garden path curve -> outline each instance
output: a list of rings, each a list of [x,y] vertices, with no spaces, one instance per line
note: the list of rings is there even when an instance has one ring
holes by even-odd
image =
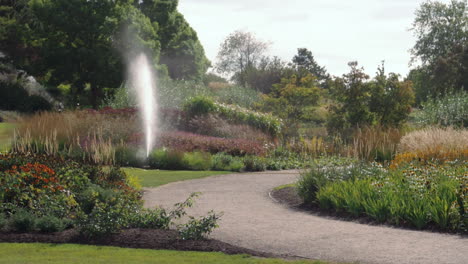
[[[278,172],[246,173],[216,176],[194,180],[171,183],[157,188],[145,188],[145,206],[150,207],[158,205],[169,207],[176,203],[184,200],[191,192],[202,192],[194,207],[188,211],[192,215],[202,215],[212,209],[224,213],[219,223],[220,227],[213,232],[211,237],[235,245],[260,251],[292,256],[341,262],[376,263],[406,263],[410,264],[425,263],[464,264],[468,263],[468,239],[455,235],[406,230],[381,226],[374,226],[345,221],[341,221],[288,208],[272,200],[269,196],[271,189],[280,185],[294,182],[298,176],[298,171],[284,171]]]

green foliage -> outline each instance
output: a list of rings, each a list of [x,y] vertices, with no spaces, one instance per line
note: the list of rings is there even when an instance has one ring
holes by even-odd
[[[297,127],[300,121],[302,121],[309,110],[311,106],[316,106],[320,98],[320,94],[321,92],[315,77],[309,74],[304,77],[299,78],[294,75],[290,78],[283,78],[279,84],[275,84],[271,93],[263,96],[263,100],[258,107],[265,112],[270,112],[283,119],[288,123],[287,126],[297,132]]]
[[[213,170],[222,171],[233,171],[237,172],[241,170],[244,166],[244,163],[243,163],[241,158],[232,156],[224,153],[218,153],[212,156],[212,163],[211,167]]]
[[[325,67],[319,65],[316,61],[311,51],[306,48],[298,48],[298,52],[292,59],[293,66],[296,71],[300,77],[305,76],[311,73],[321,83],[323,87],[330,78],[330,77],[325,68]]]
[[[243,168],[247,171],[254,171],[252,172],[259,171],[265,171],[267,168],[267,161],[264,157],[252,156],[245,156],[243,159],[244,165],[245,167]]]
[[[377,121],[380,124],[385,127],[400,127],[407,119],[411,111],[411,107],[414,103],[414,98],[415,98],[411,82],[406,81],[404,82],[400,82],[398,74],[390,73],[388,77],[385,74],[384,64],[379,69],[374,81],[371,82],[371,86],[370,111],[376,115]]]
[[[260,97],[260,93],[256,91],[256,90],[252,88],[239,86],[235,85],[228,85],[225,87],[221,88],[213,93],[213,97],[216,98],[216,101],[232,105],[238,105],[241,107],[249,109],[253,107],[255,103],[259,102],[261,98]]]
[[[321,170],[313,169],[302,175],[298,183],[298,192],[307,204],[316,204],[326,209],[346,212],[354,216],[367,216],[379,222],[410,226],[419,229],[435,226],[443,230],[455,230],[466,232],[464,225],[464,219],[467,213],[465,209],[466,195],[460,187],[467,183],[462,175],[466,174],[467,165],[462,162],[438,165],[434,164],[424,165],[414,163],[389,170],[376,166],[362,166],[358,169],[350,168],[342,168],[340,173],[337,168],[325,168]]]
[[[39,231],[48,233],[57,232],[63,231],[66,227],[62,220],[54,216],[45,216],[43,217],[38,219],[37,222],[37,227]]]
[[[220,219],[221,215],[217,214],[212,211],[210,211],[207,216],[200,217],[199,219],[193,218],[195,217],[190,217],[190,220],[186,224],[179,226],[179,233],[184,240],[199,240],[204,238],[204,236],[210,234],[214,229],[218,227],[217,221]]]
[[[201,170],[199,171],[209,170],[211,167],[211,156],[209,153],[197,152],[194,152],[190,153],[185,153],[182,161],[188,169],[193,170]]]
[[[273,85],[279,83],[284,74],[287,70],[286,63],[276,56],[271,58],[269,57],[262,57],[255,67],[254,65],[247,66],[244,71],[236,73],[232,78],[240,84],[245,83],[244,87],[248,87],[254,90],[265,94],[271,92]]]
[[[440,98],[430,99],[422,104],[422,109],[415,116],[416,122],[423,125],[432,125],[436,124],[444,126],[468,127],[468,92],[461,91],[456,93],[450,93]]]
[[[36,216],[28,211],[23,209],[18,209],[9,219],[9,224],[15,231],[20,232],[27,232],[35,230],[36,226]]]
[[[341,78],[337,78],[331,82],[331,88],[333,96],[337,100],[337,104],[331,106],[330,109],[331,114],[327,123],[327,129],[330,134],[339,134],[347,140],[354,130],[359,127],[373,126],[377,124],[387,127],[399,127],[406,121],[411,111],[411,107],[414,102],[414,94],[411,81],[399,81],[399,75],[391,73],[387,76],[384,69],[384,65],[378,68],[377,76],[372,81],[366,81],[370,77],[364,73],[363,68],[357,68],[357,62],[348,63],[351,68],[350,73],[346,74]]]
[[[184,109],[192,115],[213,113],[225,118],[232,122],[246,124],[263,131],[272,135],[278,135],[282,128],[282,121],[270,114],[266,114],[257,112],[233,105],[222,104],[214,102],[213,100],[205,97],[196,97],[193,98],[185,104]]]
[[[188,100],[186,104],[184,105],[184,109],[189,115],[193,116],[202,115],[210,113],[215,113],[219,112],[217,108],[217,106],[213,99],[212,99],[208,97],[198,96]]]
[[[128,225],[132,214],[139,208],[137,204],[127,199],[120,195],[104,201],[100,201],[100,199],[96,198],[92,209],[89,213],[79,212],[76,222],[77,227],[83,235],[91,237],[96,237],[117,232]]]
[[[7,222],[8,222],[6,217],[4,213],[0,213],[0,231],[6,226]]]
[[[120,86],[123,81],[124,71],[123,67],[125,58],[118,51],[143,52],[151,55],[150,62],[161,70],[167,67],[170,77],[178,79],[201,79],[210,64],[196,33],[177,10],[178,1],[147,0],[143,1],[50,1],[46,1],[21,1],[14,4],[2,5],[0,24],[0,49],[12,58],[15,65],[40,79],[45,84],[56,87],[65,85],[70,87],[68,97],[70,104],[74,106],[78,103],[85,105],[91,103],[96,109],[104,96],[104,91],[109,90],[111,95],[113,89]],[[69,15],[69,9],[74,11],[73,20]],[[157,66],[158,62],[166,66]],[[131,57],[136,54],[126,54]]]
[[[135,212],[134,214],[130,216],[129,227],[133,228],[154,229],[168,229],[170,225],[172,220],[168,213],[167,213],[165,209],[161,208],[154,209],[144,209],[140,211]]]
[[[179,151],[164,149],[154,149],[150,154],[148,158],[148,163],[151,168],[162,169],[170,169],[175,170],[180,169],[184,169],[185,165],[183,160],[184,156],[184,153]]]
[[[409,77],[415,84],[418,102],[454,91],[467,90],[468,84],[468,44],[467,40],[468,34],[467,28],[468,22],[467,1],[463,0],[453,0],[446,4],[439,1],[429,1],[422,3],[416,12],[416,16],[412,26],[412,30],[417,39],[412,51],[412,61],[420,60],[423,64],[411,72]]]
[[[268,43],[258,40],[255,35],[249,32],[235,31],[228,36],[222,43],[217,56],[217,65],[215,66],[218,72],[237,76],[236,82],[242,86],[247,87],[247,84],[245,78],[245,72],[248,68],[255,67],[258,65],[268,47]]]
[[[142,167],[144,165],[145,161],[144,153],[139,149],[136,147],[126,145],[122,145],[115,148],[115,164],[122,166],[138,167]]]
[[[342,76],[342,78],[336,78],[331,85],[332,93],[339,104],[330,106],[331,115],[327,125],[327,129],[330,134],[334,134],[339,133],[344,134],[349,133],[352,128],[359,126],[371,125],[375,123],[375,115],[370,111],[369,104],[371,94],[369,85],[367,85],[366,80],[370,77],[364,73],[363,68],[358,68],[357,62],[350,62],[349,65],[351,69],[349,73]]]
[[[5,110],[17,111],[30,113],[40,111],[46,111],[52,109],[52,105],[46,100],[44,98],[37,95],[29,95],[28,93],[19,82],[6,82],[0,80],[0,94],[2,94],[0,101],[0,109]]]

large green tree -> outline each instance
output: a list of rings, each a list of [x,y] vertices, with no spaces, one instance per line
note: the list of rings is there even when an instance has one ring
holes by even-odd
[[[141,1],[137,0],[21,0],[15,1],[1,0],[0,5],[0,50],[12,59],[16,67],[23,69],[43,83],[49,86],[65,85],[70,87],[71,103],[83,102],[98,106],[106,88],[114,88],[120,86],[124,77],[124,58],[122,54],[132,51],[143,51],[149,54],[154,65],[160,63],[167,64],[169,73],[173,78],[184,79],[201,79],[209,64],[195,32],[188,24],[177,10],[178,1],[148,0]]]
[[[420,61],[421,65],[412,71],[408,78],[414,82],[416,93],[416,98],[418,102],[424,101],[426,97],[430,96],[434,97],[448,92],[452,90],[468,89],[468,6],[466,0],[453,0],[447,4],[436,1],[429,1],[422,3],[416,13],[416,17],[412,26],[412,30],[417,40],[412,50],[412,62]]]
[[[287,125],[286,132],[288,135],[297,136],[299,125],[305,118],[305,116],[313,112],[313,107],[317,105],[321,96],[321,90],[318,85],[317,78],[311,74],[310,74],[300,78],[294,75],[288,78],[281,79],[280,83],[274,85],[271,93],[263,96],[262,101],[259,105],[259,109],[265,112],[270,112],[283,119]]]
[[[269,44],[263,41],[257,39],[257,38],[253,33],[241,31],[235,31],[228,36],[221,44],[217,57],[216,69],[220,73],[232,76],[237,83],[245,87],[248,86],[246,78],[246,71],[250,69],[256,68],[264,57],[266,51],[267,51]]]
[[[203,47],[199,40],[196,32],[189,24],[181,13],[177,11],[178,1],[176,0],[169,1],[165,0],[142,0],[137,2],[140,9],[153,23],[157,23],[158,27],[158,34],[161,44],[161,58],[160,63],[167,66],[170,76],[174,79],[194,79],[201,80],[201,79],[210,65],[209,61],[206,57]]]
[[[370,82],[370,96],[369,108],[371,112],[375,114],[378,123],[386,127],[399,127],[406,121],[411,111],[411,107],[415,99],[412,82],[408,81],[400,81],[399,75],[392,73],[386,75],[384,65],[378,68],[376,77]]]
[[[311,74],[315,76],[321,84],[325,84],[330,78],[330,77],[326,70],[324,66],[320,66],[315,59],[311,51],[306,48],[298,48],[297,54],[293,57],[292,61],[292,65],[295,70],[299,75],[304,76],[308,74]]]

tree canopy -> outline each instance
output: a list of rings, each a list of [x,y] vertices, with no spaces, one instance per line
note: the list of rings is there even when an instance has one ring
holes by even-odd
[[[412,71],[407,78],[415,83],[416,97],[418,102],[424,101],[428,96],[432,97],[445,94],[454,90],[468,90],[468,6],[466,0],[453,0],[447,4],[435,1],[429,1],[422,4],[416,12],[416,17],[413,23],[412,30],[417,39],[416,43],[412,49],[412,62],[419,61],[423,64]]]
[[[85,93],[93,106],[97,108],[105,88],[116,88],[122,83],[124,76],[122,51],[133,49],[144,51],[150,55],[154,65],[160,63],[166,65],[170,76],[177,79],[201,79],[209,64],[195,31],[189,25],[177,10],[178,1],[148,0],[20,0],[16,1],[2,1],[0,8],[1,17],[0,22],[0,50],[11,57],[17,67],[25,70],[46,85],[70,85],[72,102],[81,101]]]

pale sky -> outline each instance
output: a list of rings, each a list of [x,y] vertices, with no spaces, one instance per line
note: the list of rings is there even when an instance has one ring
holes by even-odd
[[[299,47],[304,47],[310,49],[318,63],[323,66],[333,75],[340,76],[348,71],[347,62],[357,60],[367,73],[374,76],[380,61],[385,60],[386,71],[399,73],[404,76],[409,72],[410,50],[415,42],[412,32],[408,31],[414,19],[414,12],[424,0],[270,0],[179,0],[179,10],[196,31],[204,47],[208,58],[214,63],[221,43],[228,35],[236,30],[242,30],[252,32],[261,40],[271,42],[269,55],[276,55],[289,63]]]

